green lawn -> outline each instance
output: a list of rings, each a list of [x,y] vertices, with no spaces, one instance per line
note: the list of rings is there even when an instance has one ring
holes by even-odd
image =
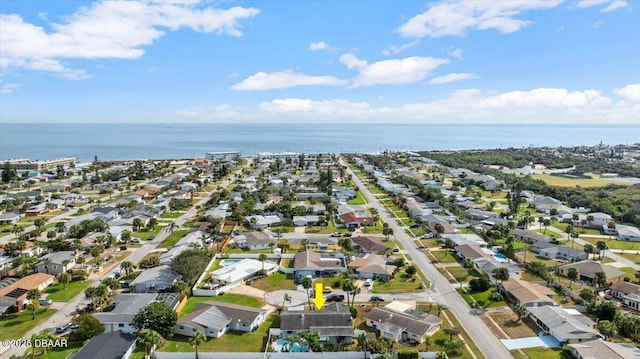
[[[525,352],[529,359],[562,359],[563,357],[561,349],[541,348],[529,348],[525,349],[521,349]],[[573,357],[569,356],[571,358]]]
[[[8,315],[0,320],[0,339],[16,339],[25,337],[26,333],[53,315],[57,311],[49,308],[47,309],[41,309],[35,312],[35,320],[32,320],[32,316],[31,312],[25,310],[17,314]]]
[[[259,289],[269,292],[281,289],[289,289],[294,290],[296,289],[296,285],[293,278],[293,275],[289,275],[279,272],[277,272],[268,276],[268,277],[253,281],[252,286]]]
[[[399,271],[391,281],[384,283],[379,281],[375,281],[372,291],[374,293],[400,293],[417,292],[425,289],[420,289],[421,282],[417,276],[418,275],[414,276],[415,280],[413,280],[406,275],[403,271]]]
[[[442,263],[456,263],[457,261],[456,257],[449,251],[447,250],[438,250],[436,251],[432,251],[430,252],[437,260],[438,261]]]
[[[204,343],[199,346],[199,351],[204,352],[259,352],[263,351],[268,339],[268,330],[272,327],[279,327],[280,318],[272,314],[262,323],[257,331],[251,333],[229,332],[219,338],[210,338]],[[169,352],[193,352],[194,350],[189,341],[189,337],[177,335],[171,340],[158,350],[160,351]]]
[[[349,200],[347,203],[350,205],[362,205],[367,203],[367,201],[365,197],[363,195],[361,191],[357,191],[357,197],[354,199]]]
[[[83,281],[74,281],[67,284],[65,290],[62,283],[56,283],[49,286],[44,292],[47,296],[50,299],[57,302],[68,302],[76,296],[87,288],[93,281],[88,280]]]
[[[640,242],[621,241],[617,240],[610,240],[594,237],[584,236],[580,238],[594,245],[595,246],[598,241],[604,241],[610,249],[621,249],[633,251],[640,251]]]
[[[504,300],[496,302],[490,300],[489,298],[493,291],[493,287],[487,290],[482,292],[466,292],[463,290],[457,289],[458,292],[466,302],[470,305],[474,302],[474,300],[484,308],[491,308],[507,306],[507,304]]]
[[[574,227],[578,230],[579,234],[592,235],[600,235],[603,233],[599,230],[598,230],[590,228]],[[563,231],[564,232],[569,225],[569,223],[553,221],[552,226],[557,228]]]
[[[181,238],[185,236],[188,232],[187,230],[177,230],[172,233],[157,246],[157,248],[170,248],[174,246]]]
[[[210,297],[193,297],[189,298],[180,312],[178,317],[181,317],[186,314],[190,312],[199,304],[203,302],[212,301],[231,303],[235,304],[242,305],[259,308],[263,306],[264,304],[262,300],[258,298],[235,294],[231,294],[227,293],[227,294]]]
[[[635,251],[632,253],[615,253],[618,255],[622,257],[630,260],[634,262],[635,263],[640,263],[640,254],[637,254],[639,253]]]
[[[134,232],[132,233],[132,237],[137,237],[141,239],[142,241],[146,241],[151,235],[157,235],[164,227],[165,226],[158,225],[154,227],[153,231],[150,231],[149,228],[143,228],[139,231]]]
[[[170,212],[162,214],[161,218],[174,219],[175,219],[183,215],[183,213],[179,212]]]
[[[535,174],[530,176],[535,179],[539,179],[552,186],[567,187],[575,187],[578,185],[581,187],[603,187],[609,184],[620,184],[620,182],[614,180],[595,177],[588,179],[575,179],[558,176],[554,176],[547,174]]]

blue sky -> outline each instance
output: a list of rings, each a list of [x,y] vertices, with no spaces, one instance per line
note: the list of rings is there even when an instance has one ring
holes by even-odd
[[[1,0],[0,9],[0,122],[265,122],[398,123],[640,123],[640,2],[619,0],[437,1],[168,1],[128,2],[35,1]]]

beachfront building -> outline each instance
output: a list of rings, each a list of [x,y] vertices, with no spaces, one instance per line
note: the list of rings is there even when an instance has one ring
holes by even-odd
[[[240,153],[237,151],[219,151],[217,152],[207,152],[205,156],[205,159],[209,161],[221,161],[223,162],[234,161],[240,158]]]

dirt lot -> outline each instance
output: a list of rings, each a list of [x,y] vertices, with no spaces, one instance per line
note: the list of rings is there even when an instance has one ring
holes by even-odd
[[[491,316],[491,317],[502,329],[511,339],[536,336],[539,330],[535,324],[528,318],[524,318],[519,322],[517,315],[507,308],[504,310],[496,311],[492,311],[486,314]]]

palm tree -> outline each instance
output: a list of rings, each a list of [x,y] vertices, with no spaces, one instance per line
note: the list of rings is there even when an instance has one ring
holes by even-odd
[[[49,258],[44,258],[43,261],[42,261],[45,268],[47,274],[49,274],[49,264],[51,263],[51,259]]]
[[[104,279],[103,279],[101,283],[111,290],[111,292],[115,294],[115,291],[120,288],[120,284],[119,280],[113,277],[109,277]]]
[[[499,267],[492,270],[492,274],[495,280],[497,281],[499,280],[501,285],[504,280],[508,280],[509,278],[509,272],[507,268],[505,267]],[[497,289],[497,284],[496,287]]]
[[[599,258],[601,259],[604,255],[604,253],[608,247],[606,242],[602,241],[597,241],[596,243],[596,247],[599,251]]]
[[[177,280],[173,285],[173,291],[177,293],[179,293],[180,297],[182,298],[189,293],[189,289],[190,289],[188,284],[182,280]]]
[[[145,348],[145,358],[150,358],[152,350],[157,347],[161,346],[164,342],[164,338],[157,332],[151,329],[143,329],[137,332],[137,337],[138,343],[142,344]]]
[[[528,310],[527,309],[524,305],[520,304],[516,304],[513,308],[514,313],[518,316],[518,321],[519,321],[528,314]]]
[[[311,307],[310,296],[309,290],[311,289],[313,285],[313,281],[311,277],[309,277],[305,276],[302,281],[302,285],[305,290],[306,290],[307,294],[308,301],[309,307]]]
[[[587,255],[589,259],[590,254],[594,253],[594,249],[595,249],[593,245],[589,244],[585,244],[583,250]]]
[[[171,222],[165,229],[167,231],[171,234],[176,230],[178,226],[177,225],[175,222]]]
[[[456,327],[448,327],[443,329],[444,333],[449,335],[450,337],[449,341],[450,340],[451,341],[453,336],[456,335],[456,336],[459,335],[460,331],[460,329]]]
[[[352,310],[355,303],[355,296],[360,293],[361,293],[361,288],[356,286],[355,286],[353,291],[351,292],[352,298],[351,302],[351,306]]]
[[[207,337],[202,333],[198,331],[197,331],[193,337],[189,340],[190,344],[194,347],[196,359],[198,359],[198,347],[203,343],[207,341]]]
[[[37,301],[40,299],[41,295],[41,293],[39,289],[37,288],[36,288],[29,290],[27,293],[27,299],[29,299],[31,301]]]
[[[283,300],[282,308],[284,308],[285,302],[291,303],[292,299],[290,295],[287,293],[285,293]]]
[[[309,244],[309,240],[308,238],[304,238],[303,240],[302,238],[301,244],[304,248],[304,250],[307,250]]]
[[[344,281],[342,285],[342,290],[345,291],[347,299],[347,303],[349,307],[350,305],[350,300],[349,296],[351,292],[355,289],[354,283],[350,280],[349,281],[348,279]]]
[[[384,252],[385,258],[386,256],[385,267],[385,273],[388,273],[388,265],[389,259],[392,255],[392,249],[387,247]]]
[[[31,300],[29,304],[27,306],[27,310],[31,311],[32,315],[32,320],[36,319],[35,318],[35,312],[40,308],[39,301],[37,300]]]
[[[133,263],[129,261],[123,261],[120,266],[122,270],[124,270],[126,275],[128,276],[130,274],[134,267]]]
[[[616,225],[615,221],[610,221],[607,223],[607,227],[609,231],[609,240],[611,240],[611,236],[612,232],[616,229]]]
[[[431,344],[432,340],[432,339],[429,335],[425,335],[424,338],[424,342],[426,346],[426,351],[429,352],[429,348]]]
[[[439,318],[441,314],[447,307],[446,305],[439,303],[437,305],[437,315]]]
[[[72,278],[70,274],[65,272],[59,275],[58,280],[61,283],[63,283],[63,289],[66,289],[66,285],[70,282]]]
[[[567,276],[570,280],[570,284],[569,289],[571,289],[573,281],[574,281],[578,278],[579,274],[579,273],[577,269],[578,268],[570,267],[567,272]]]
[[[264,263],[267,259],[267,255],[263,253],[261,253],[258,258],[262,263],[262,271],[263,275],[265,273],[264,264]]]
[[[139,228],[142,228],[144,224],[141,218],[136,217],[132,222],[132,226],[134,231],[137,231],[141,229]]]

